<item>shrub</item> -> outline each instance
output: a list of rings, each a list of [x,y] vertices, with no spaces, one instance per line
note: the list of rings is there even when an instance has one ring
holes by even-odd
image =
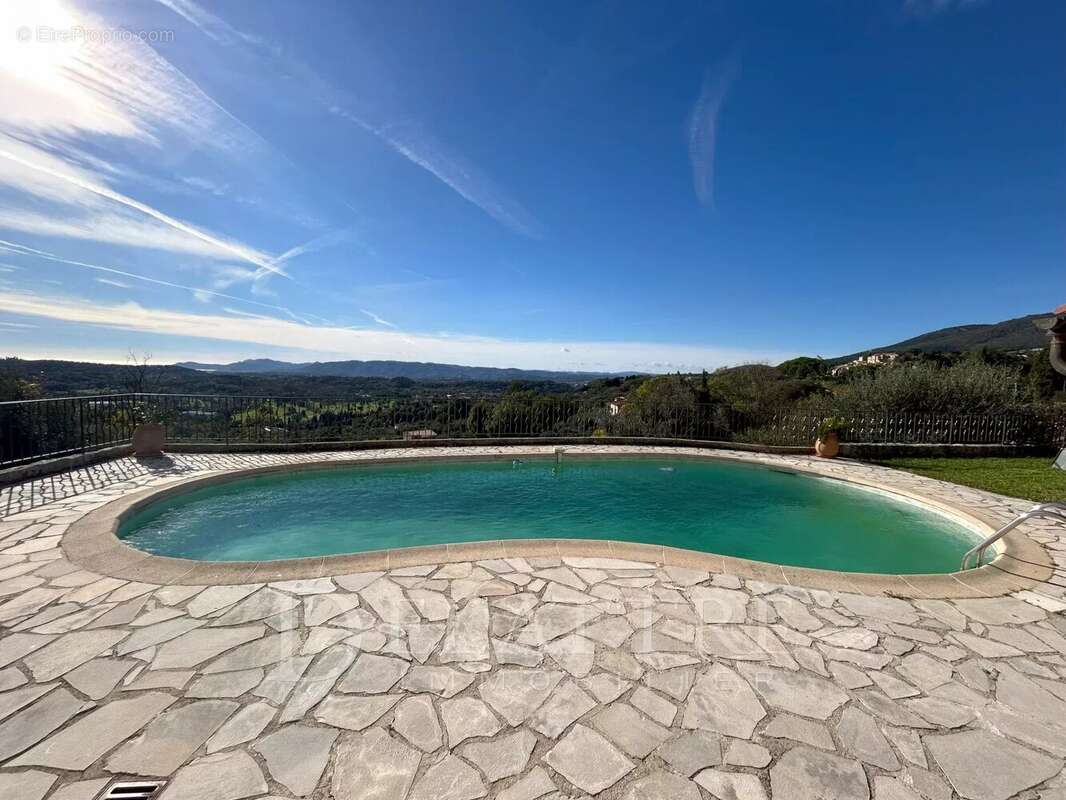
[[[776,411],[805,398],[825,394],[825,388],[815,380],[784,377],[777,368],[764,365],[747,365],[739,367],[720,369],[708,378],[708,388],[711,401],[724,404],[737,411],[759,413]]]
[[[780,363],[776,368],[780,374],[786,377],[796,379],[820,379],[828,376],[830,371],[824,359],[802,356]]]
[[[834,407],[844,413],[876,409],[887,409],[898,412],[987,413],[1013,410],[1024,404],[1027,399],[1022,387],[1020,371],[1015,367],[987,364],[977,360],[968,359],[944,368],[928,363],[907,363],[858,372],[848,377],[834,392]]]
[[[622,425],[626,430],[638,431],[647,436],[676,436],[679,420],[694,420],[697,406],[695,392],[690,382],[680,375],[665,375],[645,380],[630,397],[622,412]]]

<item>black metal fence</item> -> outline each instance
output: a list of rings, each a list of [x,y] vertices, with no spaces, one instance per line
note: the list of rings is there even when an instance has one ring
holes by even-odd
[[[204,442],[230,444],[335,442],[442,438],[637,437],[802,446],[812,445],[823,416],[805,412],[748,413],[713,404],[647,408],[640,405],[582,401],[550,397],[477,399],[447,397],[431,399],[316,399],[201,395],[121,394],[0,403],[0,466],[11,466],[128,443],[136,426],[145,421],[163,421],[168,441],[179,443]],[[842,440],[869,443],[1066,445],[1066,413],[1061,409],[1035,408],[1004,414],[922,414],[881,411],[843,416]]]
[[[135,395],[106,395],[24,401],[0,402],[0,466],[10,466],[128,443],[137,424],[137,399]]]

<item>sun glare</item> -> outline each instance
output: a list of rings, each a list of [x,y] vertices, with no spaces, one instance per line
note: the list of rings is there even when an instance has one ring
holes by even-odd
[[[86,47],[92,32],[81,24],[79,18],[66,6],[56,0],[10,0],[0,5],[0,35],[10,38],[0,46],[0,69],[21,81],[30,82],[39,86],[55,88],[65,80],[65,71],[73,63],[82,49]]]

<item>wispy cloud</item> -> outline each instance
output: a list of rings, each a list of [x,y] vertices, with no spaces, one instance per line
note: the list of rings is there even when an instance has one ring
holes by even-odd
[[[129,284],[117,280],[106,278],[96,278],[95,281],[101,284],[128,290],[134,288]]]
[[[405,268],[399,268],[390,271],[390,279],[351,284],[347,288],[361,297],[370,295],[379,296],[397,293],[403,293],[408,294],[431,288],[437,288],[455,283],[455,279],[433,277],[417,271]],[[409,280],[403,277],[409,275]]]
[[[275,263],[282,264],[310,253],[316,252],[344,241],[350,232],[346,229],[330,231],[322,235],[289,249],[276,258]]]
[[[22,26],[35,31],[38,26],[60,30],[108,31],[117,28],[105,19],[61,0],[7,0],[0,4],[0,28],[12,37],[0,49],[0,95],[5,109],[3,128],[30,137],[66,138],[102,134],[159,146],[166,140],[218,149],[253,159],[268,147],[261,137],[230,114],[148,44],[135,37],[114,37],[106,41],[29,39],[17,42],[11,32]]]
[[[739,72],[740,60],[739,53],[735,51],[705,74],[699,95],[692,109],[689,120],[689,155],[692,169],[694,189],[701,203],[714,207],[714,174],[718,121],[722,106]]]
[[[779,361],[795,354],[776,352],[636,342],[598,341],[527,341],[458,335],[406,333],[394,330],[355,329],[329,325],[306,325],[275,318],[262,319],[220,314],[199,314],[145,307],[132,302],[114,305],[56,296],[46,296],[14,291],[0,291],[0,309],[8,313],[92,326],[188,339],[206,339],[254,345],[258,353],[264,347],[304,351],[312,357],[433,361],[484,366],[513,366],[544,369],[586,369],[594,364],[598,370],[689,371],[755,361]]]
[[[284,264],[308,254],[320,251],[343,242],[351,232],[347,229],[339,229],[328,232],[301,244],[291,248],[272,260],[273,269],[260,268],[250,277],[253,282],[252,292],[266,292],[262,284],[258,282],[263,278],[272,274],[278,274]]]
[[[89,208],[97,207],[92,199],[99,198],[137,212],[163,226],[200,242],[199,252],[220,258],[241,260],[273,273],[286,274],[268,254],[242,243],[230,240],[184,221],[90,179],[83,172],[72,169],[57,169],[38,158],[34,159],[9,147],[0,146],[0,159],[19,169],[15,171],[0,170],[0,181],[21,188],[13,179],[20,173],[35,173],[37,187],[42,177],[60,183],[58,189],[52,185],[45,194],[53,199],[63,195],[63,191],[72,189],[83,198],[90,197]],[[0,227],[55,236],[69,236],[115,242],[123,242],[123,218],[110,212],[86,214],[79,220],[68,221],[38,214],[0,210]],[[136,231],[130,242],[142,246],[150,245],[155,229],[135,225]],[[172,237],[163,239],[161,249],[181,249],[180,242]]]
[[[479,167],[437,138],[407,111],[394,110],[387,114],[356,111],[361,105],[306,64],[261,38],[238,30],[224,20],[190,0],[156,0],[219,43],[239,46],[261,62],[273,65],[281,75],[298,76],[298,82],[306,93],[337,118],[347,120],[375,136],[395,152],[431,174],[462,197],[508,228],[524,236],[538,238],[543,235],[543,225],[520,203],[508,194]]]
[[[250,179],[263,183],[272,169],[291,162],[139,37],[33,37],[15,42],[16,29],[106,32],[119,26],[66,0],[6,0],[0,3],[0,28],[12,37],[0,50],[0,152],[0,228],[55,239],[67,238],[249,265],[262,274],[287,275],[281,263],[263,249],[173,214],[136,196],[147,188],[164,193],[195,190],[258,207],[261,199],[249,187],[232,185]],[[212,181],[174,174],[173,165],[194,155],[200,170],[224,167],[228,179]],[[176,11],[211,25],[222,22],[194,5],[175,0],[167,4]],[[121,152],[121,164],[112,163],[104,155]],[[281,205],[292,206],[288,192]],[[291,215],[287,218],[311,219],[305,215]]]
[[[391,328],[396,329],[398,326],[382,318],[373,312],[365,309],[360,309],[361,313],[362,313],[371,319],[376,323]]]
[[[251,312],[244,311],[230,307],[223,307],[222,310],[228,314],[236,316],[245,317],[254,319],[269,320],[274,318],[267,315],[251,313]]]
[[[239,41],[251,43],[259,43],[259,39],[239,31],[232,27],[221,18],[189,0],[156,0],[162,5],[173,11],[214,40],[222,44],[229,44]]]
[[[174,230],[161,227],[125,214],[105,213],[89,214],[71,211],[65,216],[29,212],[0,207],[0,228],[38,236],[83,240],[134,248],[156,250],[174,254],[195,256],[214,260],[224,258],[215,247],[196,239],[191,239]]]
[[[304,320],[298,314],[283,306],[265,303],[201,287],[192,286],[155,278],[112,267],[71,259],[67,259],[50,252],[30,247],[14,242],[0,239],[0,251],[22,256],[46,260],[50,262],[123,277],[156,285],[190,292],[194,297],[202,302],[210,302],[216,298],[248,304],[281,312],[293,319]]]
[[[331,113],[350,121],[379,138],[400,155],[433,175],[462,197],[513,231],[531,238],[540,238],[543,234],[543,225],[519,203],[504,193],[485,173],[469,160],[450,150],[421,126],[410,123],[388,123],[375,125],[338,105],[330,106]]]

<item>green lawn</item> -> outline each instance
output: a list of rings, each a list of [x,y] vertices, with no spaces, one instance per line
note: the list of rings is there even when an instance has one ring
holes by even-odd
[[[1052,458],[1019,457],[1015,458],[894,458],[876,462],[883,465],[938,479],[952,482],[1001,494],[1041,502],[1066,500],[1066,471],[1052,468]]]

